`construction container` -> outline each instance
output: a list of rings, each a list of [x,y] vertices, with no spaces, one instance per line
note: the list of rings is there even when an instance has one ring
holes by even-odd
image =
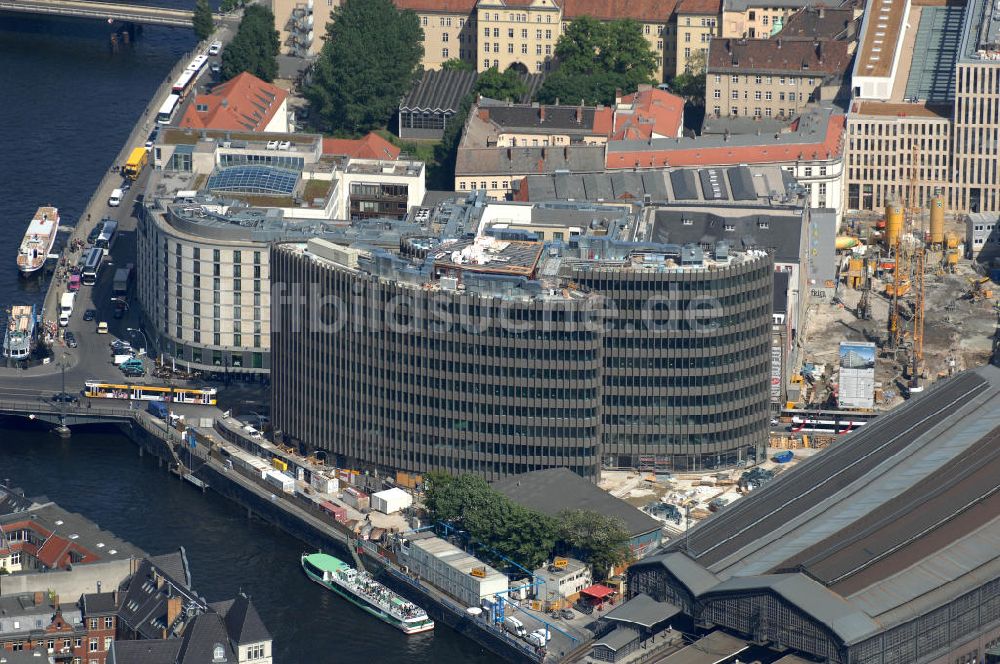
[[[316,472],[312,472],[310,483],[313,488],[319,492],[329,494],[334,494],[339,491],[339,487],[340,481],[336,478],[332,478]]]
[[[288,464],[283,460],[279,458],[275,457],[272,460],[272,464],[274,468],[280,471],[284,472],[288,470]]]
[[[273,470],[267,470],[265,473],[265,481],[271,486],[285,493],[292,493],[294,490],[295,484],[293,479],[283,473]]]
[[[353,488],[349,487],[344,490],[343,497],[343,501],[353,508],[359,511],[363,511],[368,509],[370,505],[370,499],[368,495],[363,492]]]
[[[889,248],[894,247],[899,240],[903,229],[904,216],[904,212],[902,204],[898,202],[890,202],[886,207],[886,243]]]
[[[347,515],[345,507],[337,505],[329,501],[325,501],[320,504],[321,509],[332,517],[338,522],[343,523],[346,519]]]
[[[393,514],[413,505],[413,499],[411,495],[399,487],[394,487],[389,489],[372,494],[370,502],[372,509],[385,514]]]
[[[947,255],[947,263],[952,266],[956,265],[959,261],[959,257],[960,255],[958,251],[952,250]]]
[[[416,489],[417,485],[422,483],[422,476],[418,474],[405,472],[401,471],[397,471],[395,480],[397,485],[409,489]]]
[[[945,239],[944,230],[944,215],[945,211],[944,204],[944,198],[940,191],[935,191],[930,203],[930,221],[929,225],[930,235],[930,244],[937,246],[942,245]]]

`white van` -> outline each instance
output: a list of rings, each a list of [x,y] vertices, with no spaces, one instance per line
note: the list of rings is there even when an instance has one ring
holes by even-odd
[[[61,295],[60,305],[59,324],[62,328],[68,326],[69,320],[73,310],[76,293],[74,292],[68,292]]]
[[[504,630],[518,637],[523,638],[526,636],[526,631],[524,625],[518,618],[511,616],[507,616],[504,620],[503,626]]]
[[[213,56],[218,55],[222,48],[222,41],[214,41],[210,46],[208,50],[208,55]]]
[[[108,205],[112,207],[117,207],[120,205],[123,195],[123,191],[119,188],[115,188],[112,192],[108,200]]]

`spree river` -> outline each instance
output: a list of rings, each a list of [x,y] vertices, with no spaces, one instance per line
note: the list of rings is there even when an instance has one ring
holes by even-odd
[[[195,587],[209,602],[229,598],[241,590],[249,594],[274,637],[275,664],[458,662],[491,663],[501,660],[442,625],[432,633],[407,637],[309,581],[298,567],[303,544],[269,525],[248,518],[244,511],[210,491],[204,495],[161,470],[154,459],[138,457],[136,446],[113,429],[75,433],[65,442],[40,429],[19,427],[16,422],[0,420],[0,478],[24,489],[29,496],[44,495],[154,555],[185,546]],[[4,309],[12,304],[42,303],[40,282],[18,278],[14,260],[16,247],[36,207],[50,203],[58,206],[64,223],[74,223],[156,89],[178,58],[196,45],[192,32],[148,26],[133,45],[111,52],[108,26],[95,22],[0,17],[0,160],[3,194],[0,201],[0,267],[0,303]],[[159,5],[181,7],[194,5],[183,0],[160,0]]]

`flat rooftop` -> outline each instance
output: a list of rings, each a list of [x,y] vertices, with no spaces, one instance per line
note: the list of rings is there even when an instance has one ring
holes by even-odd
[[[867,16],[865,20],[867,24],[857,56],[856,75],[879,77],[887,77],[891,75],[897,46],[903,37],[904,27],[903,19],[910,5],[910,0],[871,0],[866,9]]]
[[[1000,7],[991,0],[969,0],[967,4],[960,51],[960,61],[965,62],[1000,64]]]
[[[903,94],[904,98],[925,101],[930,104],[950,103],[954,98],[955,78],[955,65],[962,33],[964,6],[925,6],[913,8],[910,18],[910,26],[917,25],[914,42],[909,51],[910,66]]]

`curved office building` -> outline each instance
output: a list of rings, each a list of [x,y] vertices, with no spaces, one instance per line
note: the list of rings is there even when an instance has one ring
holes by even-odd
[[[548,288],[544,283],[519,276],[538,260],[541,244],[511,243],[493,259],[503,262],[505,273],[482,274],[455,266],[454,275],[431,279],[431,270],[419,269],[391,254],[342,248],[319,239],[305,244],[278,244],[272,249],[274,322],[272,415],[285,440],[334,454],[340,466],[417,471],[471,472],[490,479],[549,467],[567,467],[584,476],[596,477],[600,462],[600,401],[602,366],[602,337],[592,297],[576,290]],[[438,264],[432,271],[442,276],[448,272]],[[435,262],[431,253],[424,266]]]
[[[615,265],[602,266],[592,261],[579,264],[569,275],[582,287],[597,292],[613,303],[618,315],[608,317],[604,339],[603,417],[604,465],[684,472],[735,466],[750,457],[759,459],[765,454],[769,423],[770,341],[773,276],[773,258],[761,251],[730,257],[726,246],[717,247],[711,260],[706,260],[699,247],[683,247],[679,269],[663,269],[661,264],[624,269]],[[609,257],[615,250],[595,237],[581,239],[581,252]]]
[[[568,243],[483,224],[474,239],[402,243],[400,254],[334,245],[323,240],[273,246],[272,420],[286,442],[333,453],[341,466],[390,470],[470,472],[491,478],[551,467],[566,467],[593,478],[603,465],[689,471],[732,466],[764,453],[769,419],[773,257],[762,250],[731,252],[724,244],[711,248],[616,240],[613,232],[578,235]]]

